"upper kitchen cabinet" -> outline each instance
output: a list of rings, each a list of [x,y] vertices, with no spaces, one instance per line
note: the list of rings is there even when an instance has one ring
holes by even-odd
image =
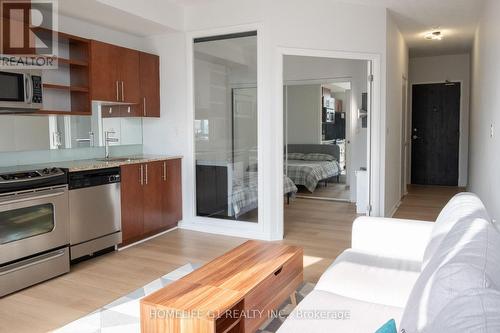
[[[91,55],[90,59],[91,63],[91,99],[100,101],[136,104],[140,103],[140,87],[139,82],[140,78],[139,65],[139,52],[137,51],[93,40],[91,43]]]
[[[140,75],[140,85],[142,113],[143,117],[160,117],[160,85],[159,62],[159,57],[156,55],[141,52],[139,53]]]

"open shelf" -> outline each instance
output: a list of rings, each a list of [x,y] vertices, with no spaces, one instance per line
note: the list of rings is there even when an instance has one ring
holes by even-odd
[[[36,113],[40,114],[44,114],[63,115],[71,115],[90,116],[91,114],[91,112],[79,111],[59,110],[50,110],[40,109],[42,110],[37,110]]]
[[[43,70],[43,75],[44,79],[43,86],[44,91],[43,108],[37,113],[44,114],[87,115],[91,115],[91,103],[89,90],[90,58],[90,40],[64,33],[57,32],[44,28],[34,28],[42,32],[39,37],[42,41],[46,40],[49,41],[56,33],[58,38],[57,44],[58,52],[54,51],[55,55],[47,55],[46,58],[58,60],[58,68]]]
[[[46,89],[54,89],[65,90],[73,92],[79,92],[86,93],[89,91],[88,87],[81,86],[65,85],[55,84],[47,83],[43,83],[43,88]]]

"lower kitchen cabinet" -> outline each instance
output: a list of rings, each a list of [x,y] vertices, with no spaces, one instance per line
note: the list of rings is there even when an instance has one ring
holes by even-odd
[[[176,226],[178,222],[182,217],[181,161],[180,159],[169,160],[127,165],[121,167],[122,232],[123,238],[123,244],[129,244]]]

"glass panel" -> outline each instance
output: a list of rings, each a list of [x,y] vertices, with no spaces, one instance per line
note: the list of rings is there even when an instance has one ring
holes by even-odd
[[[205,38],[194,42],[194,77],[195,119],[194,123],[195,137],[197,200],[197,215],[250,222],[258,222],[258,183],[257,98],[257,40],[256,31],[242,34]]]
[[[16,241],[50,232],[54,229],[54,206],[50,203],[41,205],[0,212],[0,244],[4,244]]]

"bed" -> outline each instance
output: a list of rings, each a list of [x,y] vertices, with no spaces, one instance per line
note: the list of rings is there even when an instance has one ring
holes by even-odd
[[[258,206],[258,189],[257,172],[253,171],[249,171],[244,173],[243,177],[234,178],[232,190],[229,196],[230,207],[229,210],[229,216],[233,216],[237,218],[246,213],[257,208]],[[298,190],[294,182],[290,178],[283,174],[283,179],[284,193],[288,199],[296,194]]]
[[[341,172],[340,166],[338,162],[340,153],[340,150],[338,146],[334,144],[291,144],[287,146],[287,154],[291,156],[299,154],[323,154],[332,156],[335,160],[315,160],[293,159],[288,159],[286,166],[286,175],[293,181],[295,185],[301,185],[307,188],[311,193],[314,192],[319,182],[325,181],[326,182],[334,178],[338,178]]]

